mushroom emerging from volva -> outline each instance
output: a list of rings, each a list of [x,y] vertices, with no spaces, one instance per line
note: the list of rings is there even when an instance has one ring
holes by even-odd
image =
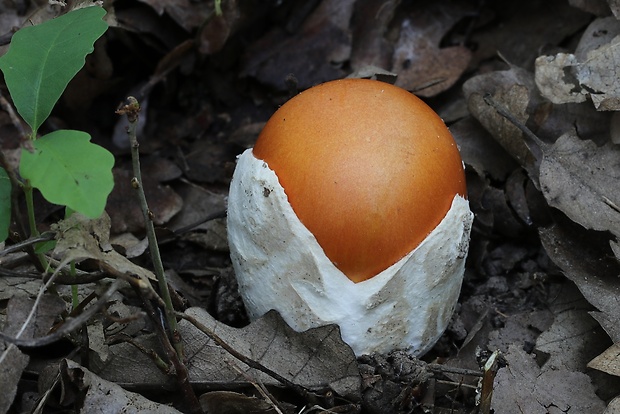
[[[232,260],[242,297],[251,318],[257,318],[272,309],[277,310],[288,324],[298,331],[332,323],[339,324],[343,338],[357,355],[403,349],[414,355],[420,355],[429,350],[445,330],[455,308],[462,282],[473,216],[468,206],[463,164],[454,140],[441,119],[423,102],[407,91],[379,81],[356,79],[345,79],[325,83],[304,91],[287,102],[268,121],[254,147],[240,154],[230,188],[228,211],[228,234]]]

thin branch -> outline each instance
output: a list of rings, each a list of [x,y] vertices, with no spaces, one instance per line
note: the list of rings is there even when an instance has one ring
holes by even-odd
[[[185,319],[206,335],[218,345],[235,358],[252,368],[261,371],[292,390],[300,396],[308,399],[311,401],[317,401],[317,395],[310,390],[289,380],[272,370],[266,367],[259,362],[252,359],[242,354],[236,350],[206,326],[193,317],[181,312],[176,312],[176,316]]]
[[[33,348],[45,346],[57,341],[61,339],[65,336],[85,326],[88,321],[103,308],[120,286],[121,280],[115,280],[99,299],[99,300],[86,310],[85,312],[74,318],[68,318],[62,326],[53,333],[42,337],[27,339],[21,339],[18,337],[12,337],[0,332],[0,339],[18,346]]]
[[[140,164],[139,151],[139,144],[136,133],[140,108],[139,102],[135,98],[130,96],[126,99],[126,104],[116,111],[118,115],[126,115],[129,122],[128,131],[128,135],[131,145],[131,153],[134,178],[132,180],[132,187],[137,190],[145,223],[149,245],[149,249],[154,268],[154,272],[157,278],[161,296],[165,304],[165,308],[166,318],[171,339],[180,359],[183,360],[183,352],[182,343],[176,339],[178,335],[177,323],[174,314],[174,309],[160,254],[156,235],[153,222],[153,214],[149,208],[143,186]]]

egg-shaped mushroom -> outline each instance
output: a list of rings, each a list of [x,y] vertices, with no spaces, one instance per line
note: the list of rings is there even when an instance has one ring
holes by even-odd
[[[299,331],[330,323],[339,324],[344,339],[357,354],[404,349],[419,356],[433,345],[445,329],[454,310],[462,281],[472,219],[467,200],[463,164],[455,142],[441,118],[421,100],[401,88],[374,80],[346,79],[325,83],[300,93],[282,106],[266,124],[253,149],[245,151],[239,158],[230,188],[228,212],[229,247],[240,291],[250,317],[257,318],[271,309],[278,310],[287,323]]]

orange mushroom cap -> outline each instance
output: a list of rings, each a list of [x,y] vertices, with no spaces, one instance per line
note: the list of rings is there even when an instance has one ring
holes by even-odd
[[[450,208],[456,194],[466,197],[466,187],[463,166],[455,141],[440,117],[421,100],[403,89],[378,81],[358,79],[345,79],[325,83],[305,91],[286,102],[269,120],[260,135],[253,150],[253,155],[267,163],[276,174],[297,217],[315,237],[326,255],[354,283],[367,280],[395,263],[417,247],[442,220]]]

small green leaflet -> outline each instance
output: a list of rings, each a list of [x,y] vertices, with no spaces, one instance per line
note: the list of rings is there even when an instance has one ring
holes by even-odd
[[[33,142],[34,153],[23,149],[20,164],[20,173],[23,178],[29,180],[31,185],[39,190],[49,202],[66,206],[90,218],[96,218],[101,215],[105,207],[108,196],[112,190],[114,185],[112,170],[114,163],[114,158],[111,153],[102,147],[90,142],[90,135],[84,132],[71,130],[60,130],[51,133]]]
[[[25,27],[16,32],[12,39],[9,51],[0,58],[0,68],[3,72],[8,89],[18,112],[31,127],[34,136],[43,122],[50,114],[53,108],[70,81],[85,64],[85,57],[94,50],[94,43],[106,31],[108,26],[102,19],[106,12],[103,8],[95,6],[75,10],[36,26]]]

